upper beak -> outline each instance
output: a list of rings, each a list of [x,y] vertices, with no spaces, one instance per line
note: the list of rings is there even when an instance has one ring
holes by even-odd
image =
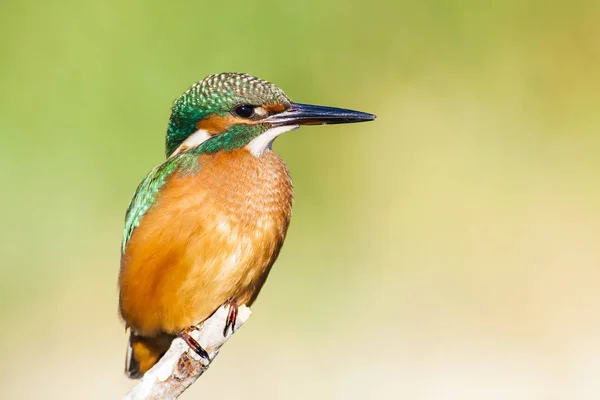
[[[375,120],[376,116],[372,114],[352,110],[323,106],[312,105],[296,103],[292,103],[290,108],[282,113],[276,114],[266,119],[267,122],[271,122],[275,126],[298,125],[335,124],[362,122]]]

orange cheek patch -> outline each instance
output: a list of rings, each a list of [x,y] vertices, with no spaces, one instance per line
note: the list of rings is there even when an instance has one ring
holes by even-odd
[[[220,134],[226,131],[230,126],[234,124],[234,116],[224,116],[212,115],[197,122],[196,129],[200,129],[204,130],[213,135]]]
[[[262,106],[262,108],[270,114],[275,113],[281,112],[285,110],[285,106],[281,104],[277,103],[273,103],[275,104],[271,104]]]
[[[227,131],[232,125],[239,124],[243,124],[252,125],[261,123],[261,121],[254,121],[230,115],[212,115],[198,121],[195,128],[204,130],[214,137]],[[283,105],[277,104],[269,105],[263,107],[268,113],[275,112],[282,112],[285,108]]]

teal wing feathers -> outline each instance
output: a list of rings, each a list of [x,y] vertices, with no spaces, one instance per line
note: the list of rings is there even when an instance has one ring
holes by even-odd
[[[192,160],[191,154],[183,153],[173,158],[169,159],[162,164],[153,169],[139,185],[131,201],[126,213],[125,222],[125,226],[123,234],[121,252],[125,253],[126,246],[133,232],[140,224],[146,212],[155,204],[158,199],[160,190],[165,184],[169,176],[182,167],[187,170],[193,167],[191,161],[196,161],[195,156]]]

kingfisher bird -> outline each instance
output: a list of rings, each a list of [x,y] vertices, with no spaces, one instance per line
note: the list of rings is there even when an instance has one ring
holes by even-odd
[[[174,102],[166,136],[166,161],[154,168],[139,185],[127,210],[121,250],[119,312],[130,332],[125,371],[129,378],[139,378],[161,358],[174,338],[181,337],[201,356],[208,358],[207,353],[188,333],[225,303],[230,305],[224,334],[234,326],[238,304],[252,305],[263,285],[282,247],[291,217],[293,196],[292,182],[285,162],[271,149],[275,138],[302,125],[349,123],[374,120],[376,115],[345,109],[294,103],[274,84],[244,73],[218,73],[195,83]]]

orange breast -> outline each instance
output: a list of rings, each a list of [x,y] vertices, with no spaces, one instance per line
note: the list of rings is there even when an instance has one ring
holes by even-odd
[[[229,298],[233,297],[241,304],[249,305],[255,300],[283,243],[291,215],[292,185],[285,164],[274,152],[268,151],[259,157],[252,156],[246,149],[200,156],[200,172],[186,175],[176,172],[164,186],[156,203],[143,218],[140,225],[132,234],[121,262],[120,287],[120,307],[123,318],[139,335],[150,336],[163,332],[173,334],[185,327],[201,322]]]

